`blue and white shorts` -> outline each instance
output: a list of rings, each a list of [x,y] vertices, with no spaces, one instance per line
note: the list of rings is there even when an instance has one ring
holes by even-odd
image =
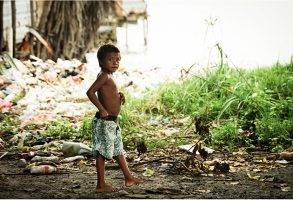
[[[92,123],[92,127],[93,131],[92,135],[93,145],[93,154],[96,158],[99,154],[101,155],[107,159],[111,159],[116,156],[123,155],[123,144],[122,139],[121,130],[117,122],[111,117],[111,115],[109,119],[103,119],[99,118],[99,115],[97,115],[93,118]]]

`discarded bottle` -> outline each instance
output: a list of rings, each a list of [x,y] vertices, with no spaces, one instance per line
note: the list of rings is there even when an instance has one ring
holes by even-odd
[[[92,153],[92,149],[86,145],[82,143],[72,142],[64,142],[62,147],[62,151],[65,157],[70,157],[78,155],[91,155]]]
[[[30,162],[43,162],[48,161],[55,162],[59,162],[59,158],[56,156],[52,156],[54,155],[47,157],[36,156],[30,160],[32,161]]]
[[[35,156],[37,155],[33,152],[28,152],[30,153],[22,153],[18,156],[21,158],[27,159],[25,160],[31,159]]]
[[[72,162],[78,160],[83,160],[86,158],[84,156],[80,155],[72,157],[70,157],[64,158],[66,159],[61,160],[61,163],[67,163]]]
[[[32,166],[30,170],[30,173],[33,174],[51,174],[57,171],[57,168],[53,166],[47,165],[42,165],[38,166]]]

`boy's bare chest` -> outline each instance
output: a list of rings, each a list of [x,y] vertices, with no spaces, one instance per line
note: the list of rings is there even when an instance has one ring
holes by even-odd
[[[108,90],[109,91],[114,91],[112,92],[117,91],[117,85],[114,79],[110,78],[112,79],[107,80],[105,84],[100,88],[103,89],[103,88]]]

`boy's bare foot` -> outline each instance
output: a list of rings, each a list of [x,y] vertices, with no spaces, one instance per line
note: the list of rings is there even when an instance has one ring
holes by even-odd
[[[104,192],[109,193],[113,192],[117,192],[120,190],[117,188],[115,188],[109,185],[106,185],[102,187],[97,187],[96,190],[97,193],[103,193]]]
[[[135,184],[143,183],[145,181],[142,179],[138,178],[134,176],[131,177],[127,179],[125,179],[125,185],[126,187],[130,187],[134,185]]]

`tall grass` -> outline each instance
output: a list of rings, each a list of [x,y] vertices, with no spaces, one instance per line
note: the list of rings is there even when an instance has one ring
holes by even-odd
[[[201,118],[205,126],[208,127],[208,132],[201,134],[194,128],[193,136],[200,137],[207,143],[215,148],[227,149],[230,150],[241,145],[257,145],[265,148],[282,150],[293,144],[293,94],[292,90],[293,86],[293,61],[288,64],[282,65],[277,63],[273,66],[246,71],[232,68],[222,62],[212,70],[206,70],[206,74],[194,75],[190,78],[179,83],[171,83],[161,84],[157,89],[149,91],[145,91],[140,98],[135,98],[125,92],[127,102],[123,106],[119,117],[119,121],[123,131],[124,143],[126,147],[135,147],[139,140],[144,140],[149,147],[160,147],[168,145],[171,143],[180,144],[192,142],[193,141],[185,141],[181,138],[176,136],[171,136],[169,140],[156,138],[156,131],[167,126],[163,125],[158,128],[147,125],[149,120],[161,115],[166,118],[181,118],[190,117],[194,123]],[[49,125],[47,131],[50,135],[56,136],[61,135],[62,139],[69,136],[68,131],[73,132],[76,137],[86,139],[91,139],[91,124],[92,116],[84,118],[81,122],[79,130],[72,130],[68,123],[54,123]]]
[[[161,85],[157,90],[147,92],[141,99],[135,99],[131,98],[126,106],[122,111],[121,116],[122,125],[129,130],[134,126],[138,126],[143,123],[147,115],[161,114],[165,116],[170,116],[175,117],[178,115],[189,116],[194,119],[204,115],[208,122],[214,122],[217,127],[210,127],[211,144],[220,147],[227,146],[229,149],[236,145],[247,145],[252,144],[267,147],[271,147],[275,145],[282,145],[283,148],[292,145],[293,117],[292,118],[293,100],[292,94],[293,82],[293,62],[285,65],[276,64],[270,67],[257,69],[249,71],[239,70],[235,70],[224,64],[219,65],[215,70],[207,71],[206,75],[195,75],[191,78],[181,83],[170,83]]]

